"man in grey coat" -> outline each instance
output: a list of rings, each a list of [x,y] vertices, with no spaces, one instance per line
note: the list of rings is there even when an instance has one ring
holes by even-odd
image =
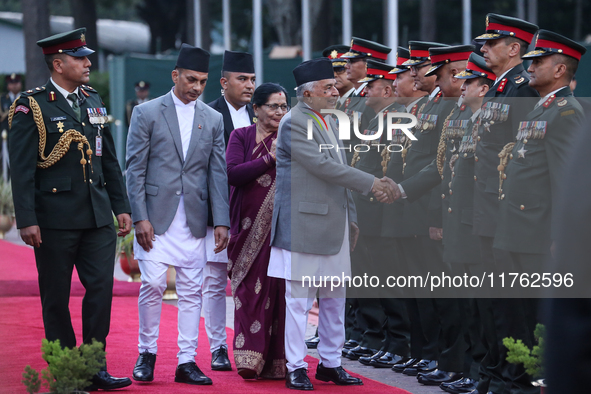
[[[342,142],[338,140],[336,124],[331,117],[321,114],[321,109],[333,109],[338,97],[331,61],[325,57],[305,62],[294,69],[299,103],[283,118],[279,127],[277,147],[277,186],[273,212],[271,241],[272,247],[268,275],[286,279],[286,325],[285,338],[288,375],[285,386],[292,389],[309,390],[313,388],[306,372],[307,364],[303,360],[307,352],[304,338],[308,313],[317,291],[304,276],[319,278],[324,275],[351,276],[350,249],[354,247],[359,232],[356,222],[356,211],[349,189],[363,193],[388,194],[391,202],[395,197],[389,183],[378,179],[372,175],[347,166]],[[320,288],[319,336],[318,351],[321,359],[315,378],[324,381],[331,381],[341,385],[361,385],[362,381],[349,375],[341,366],[340,357],[345,338],[344,322],[345,288],[343,282],[332,288],[331,282]]]
[[[178,365],[175,375],[175,382],[204,385],[213,383],[199,369],[195,363],[201,305],[201,290],[206,259],[205,239],[208,215],[207,200],[211,195],[216,253],[224,249],[228,240],[229,214],[223,121],[221,115],[197,99],[203,91],[208,78],[209,52],[183,44],[172,77],[175,85],[171,92],[134,108],[127,143],[127,185],[135,228],[134,250],[142,275],[142,284],[139,297],[139,356],[132,375],[136,381],[153,381],[162,298],[166,285],[166,275],[169,264],[175,267],[179,310],[178,327]]]

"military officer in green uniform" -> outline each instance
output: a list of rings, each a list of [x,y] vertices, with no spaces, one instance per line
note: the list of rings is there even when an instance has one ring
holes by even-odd
[[[20,74],[13,73],[5,76],[5,85],[8,91],[0,97],[0,131],[8,130],[8,117],[9,109],[12,104],[19,96],[22,89],[22,79]]]
[[[25,91],[11,107],[9,117],[9,151],[12,168],[12,184],[17,224],[24,242],[34,247],[42,306],[45,335],[48,340],[59,340],[63,347],[73,348],[77,343],[68,308],[71,278],[74,265],[86,291],[82,306],[83,342],[88,343],[95,339],[105,345],[110,325],[116,238],[117,234],[113,224],[113,213],[117,217],[120,237],[128,234],[131,228],[130,209],[110,129],[106,123],[107,113],[99,95],[88,83],[91,63],[86,56],[94,52],[85,46],[85,27],[49,37],[37,42],[42,49],[52,77],[45,86]],[[92,379],[93,389],[114,389],[131,385],[130,378],[113,378],[104,367]]]
[[[337,103],[336,109],[346,113],[351,123],[351,140],[343,142],[347,161],[350,165],[354,152],[353,147],[361,142],[354,132],[354,128],[361,132],[366,129],[368,122],[375,114],[372,109],[366,107],[364,96],[367,83],[359,81],[367,77],[367,60],[372,59],[382,62],[386,60],[391,48],[369,40],[353,37],[350,48],[340,58],[346,61],[345,69],[347,79],[353,84],[353,88],[344,94],[340,93],[341,97]],[[344,346],[345,351],[358,347],[363,332],[368,328],[368,323],[363,321],[363,317],[358,314],[359,308],[358,301],[348,297],[346,311],[347,341]],[[361,355],[370,355],[374,353],[366,349],[365,353],[359,354],[354,353],[349,355],[343,350],[344,356],[356,359]],[[374,308],[378,314],[381,310],[374,305],[366,304],[364,308]],[[355,117],[358,118],[355,124]]]
[[[372,361],[381,359],[380,367],[388,368],[408,355],[409,347],[409,323],[403,299],[391,298],[385,293],[379,298],[360,298],[358,314],[367,325],[362,337],[359,349],[352,349],[346,356],[357,353],[362,364],[379,366]],[[401,112],[404,107],[396,102],[393,84],[396,74],[389,73],[394,67],[369,58],[367,77],[358,82],[367,83],[366,106],[377,114],[370,120],[368,128],[362,132],[366,137],[375,136],[375,139],[363,140],[362,145],[357,146],[351,165],[363,171],[381,177],[385,176],[390,153],[385,124],[389,113]],[[385,205],[380,203],[374,196],[362,196],[354,192],[353,196],[359,213],[360,237],[356,248],[351,255],[353,275],[383,276],[383,267],[398,271],[392,260],[396,253],[394,237],[382,237],[383,210]],[[374,354],[363,355],[371,352]]]
[[[454,275],[461,275],[465,273],[481,277],[484,271],[481,261],[479,238],[472,234],[472,226],[474,183],[474,152],[478,127],[478,121],[484,96],[497,77],[486,65],[484,58],[472,52],[470,56],[465,70],[455,75],[456,78],[464,81],[461,88],[462,107],[466,106],[465,112],[471,114],[468,119],[457,124],[448,124],[448,132],[450,127],[456,129],[448,133],[459,142],[452,155],[447,157],[443,165],[444,171],[450,171],[451,177],[444,179],[442,186],[442,199],[448,204],[443,206],[443,243],[444,247],[443,260],[451,265]],[[459,322],[465,326],[466,337],[472,362],[464,365],[464,378],[453,382],[442,383],[440,387],[445,391],[450,393],[469,392],[476,389],[478,385],[483,393],[487,392],[489,377],[486,366],[490,357],[487,353],[496,342],[494,335],[494,321],[489,311],[491,307],[489,299],[485,298],[460,299],[464,317]]]
[[[126,106],[126,114],[127,124],[129,127],[130,123],[131,117],[134,107],[150,100],[150,83],[142,80],[143,81],[138,81],[135,85],[135,93],[136,97],[134,99],[127,101]]]
[[[586,51],[585,47],[561,35],[545,30],[540,30],[537,35],[534,51],[525,54],[524,59],[531,59],[529,84],[542,97],[530,113],[521,117],[516,130],[516,142],[506,145],[501,154],[499,190],[499,217],[493,246],[508,253],[514,272],[527,273],[533,283],[539,275],[539,281],[543,283],[544,264],[551,256],[553,243],[558,237],[558,198],[561,181],[565,174],[565,168],[585,123],[585,112],[570,90],[569,83],[577,69],[581,57]],[[535,310],[527,314],[529,329],[536,325]],[[529,387],[518,387],[523,392],[530,392]]]
[[[474,179],[475,183],[473,217],[473,232],[480,238],[482,262],[486,271],[509,272],[514,271],[507,264],[510,259],[507,253],[493,246],[498,217],[499,199],[499,160],[498,155],[506,144],[514,140],[519,120],[532,109],[539,94],[528,85],[529,77],[522,64],[522,58],[538,29],[537,25],[515,18],[489,13],[486,18],[486,33],[474,39],[483,45],[481,49],[487,65],[497,76],[495,82],[484,98],[474,155]],[[538,392],[531,386],[530,377],[526,375],[524,369],[506,361],[506,349],[502,343],[502,338],[511,337],[523,340],[525,344],[532,345],[533,327],[528,327],[526,315],[535,313],[535,307],[530,300],[516,298],[512,299],[491,299],[495,324],[498,358],[489,364],[489,372],[492,378],[488,390],[494,393],[502,393],[509,390],[513,392]]]

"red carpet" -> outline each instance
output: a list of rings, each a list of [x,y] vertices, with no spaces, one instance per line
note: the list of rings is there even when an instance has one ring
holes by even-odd
[[[202,318],[200,328],[200,336],[197,362],[203,372],[213,380],[213,386],[198,387],[174,383],[174,372],[177,362],[177,309],[169,305],[163,305],[160,332],[159,351],[154,382],[147,384],[134,382],[132,386],[117,391],[124,393],[193,393],[197,391],[232,393],[262,393],[291,392],[286,389],[283,380],[277,381],[264,380],[254,381],[245,381],[234,372],[220,372],[212,371],[209,366],[210,358],[209,348]],[[20,381],[25,366],[29,364],[38,371],[46,366],[40,354],[41,341],[44,335],[39,297],[33,296],[4,296],[0,304],[0,361],[0,393],[25,393],[24,387]],[[115,376],[130,376],[137,357],[138,314],[137,309],[137,283],[118,282],[122,293],[132,293],[131,288],[136,289],[134,296],[115,296],[113,302],[111,331],[108,339],[107,352],[108,370]],[[3,273],[2,290],[7,283],[15,283],[12,289],[18,289],[18,282],[29,287],[36,275],[32,249],[0,241],[0,267]],[[313,376],[318,360],[307,356],[311,379],[316,391],[327,392],[371,393],[379,392],[401,394],[408,394],[407,391],[392,387],[364,378],[364,386],[350,387],[338,387],[331,383],[326,383],[315,380]],[[81,296],[72,296],[70,304],[72,316],[77,336],[81,338]],[[227,329],[228,343],[232,343],[233,333],[232,329]]]

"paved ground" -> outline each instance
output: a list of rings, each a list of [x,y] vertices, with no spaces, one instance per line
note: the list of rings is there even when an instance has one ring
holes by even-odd
[[[341,363],[345,369],[349,370],[371,379],[382,382],[382,383],[404,389],[414,394],[442,394],[444,392],[436,386],[430,387],[421,385],[417,382],[415,377],[411,377],[396,373],[388,369],[378,369],[363,365],[357,361],[353,361],[343,358]],[[226,321],[227,327],[233,328],[234,322],[234,305],[232,297],[226,297],[227,305],[227,319]],[[24,245],[17,232],[14,228],[5,235],[5,240],[18,244]],[[306,337],[311,337],[315,332],[316,326],[311,322],[316,323],[317,319],[312,316],[308,325]],[[119,264],[116,264],[114,275],[117,280],[127,280],[127,275],[122,272]],[[309,355],[318,358],[318,354],[316,350],[309,350]],[[176,300],[165,301],[165,303],[176,306]],[[311,374],[316,371],[310,371]],[[200,334],[206,335],[204,332]]]

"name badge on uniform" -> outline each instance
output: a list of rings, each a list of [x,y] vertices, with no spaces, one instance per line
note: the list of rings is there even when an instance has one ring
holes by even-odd
[[[96,137],[95,151],[95,155],[98,156],[102,156],[102,135],[101,137],[100,135]]]

